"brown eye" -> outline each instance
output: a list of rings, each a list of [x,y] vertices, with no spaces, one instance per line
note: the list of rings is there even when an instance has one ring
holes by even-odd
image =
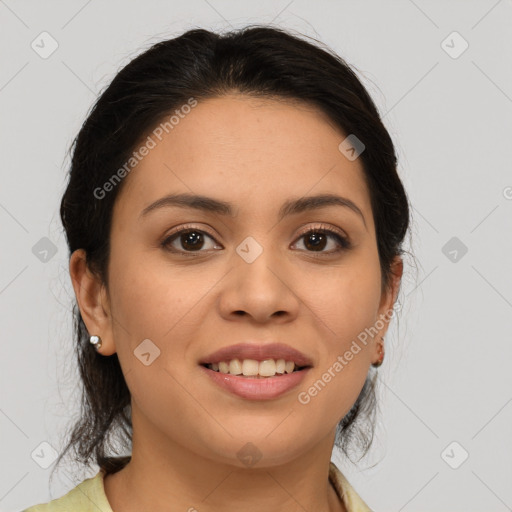
[[[188,250],[197,250],[202,248],[204,244],[204,239],[201,233],[196,231],[190,231],[188,232],[182,232],[179,237],[182,247]]]
[[[304,245],[308,250],[319,251],[323,250],[327,244],[328,240],[328,236],[324,233],[315,232],[311,232],[305,236],[305,240]]]
[[[196,229],[184,228],[175,232],[164,240],[161,245],[166,249],[172,252],[205,252],[201,251],[207,243],[207,239],[214,241],[213,237],[212,237],[203,231]],[[206,247],[206,249],[210,249],[214,247]]]
[[[303,243],[306,251],[309,252],[315,252],[327,254],[336,253],[350,248],[351,246],[347,238],[344,237],[335,231],[323,228],[315,228],[303,233],[299,239],[304,239]],[[330,250],[324,250],[324,249],[330,245]],[[330,239],[335,241],[333,243],[329,244]]]

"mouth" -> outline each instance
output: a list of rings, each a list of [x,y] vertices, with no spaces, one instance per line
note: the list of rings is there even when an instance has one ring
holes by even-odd
[[[213,371],[234,375],[255,376],[260,375],[264,377],[287,374],[313,366],[313,361],[307,356],[293,347],[282,343],[258,344],[254,342],[249,342],[224,347],[212,353],[197,362]]]
[[[282,343],[258,344],[251,342],[228,346],[220,349],[198,361],[199,367],[207,378],[212,383],[219,389],[247,400],[269,400],[278,398],[290,392],[300,384],[313,366],[313,360],[293,347]]]
[[[287,361],[284,359],[267,359],[260,361],[253,359],[245,359],[241,360],[236,358],[231,360],[221,361],[218,363],[202,363],[201,366],[220,374],[237,376],[242,378],[265,379],[282,376],[302,371],[312,367],[309,365],[300,366],[293,361]]]

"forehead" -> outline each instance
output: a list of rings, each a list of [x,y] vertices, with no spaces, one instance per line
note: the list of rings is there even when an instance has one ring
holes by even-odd
[[[120,215],[139,212],[148,204],[166,194],[174,192],[187,192],[210,196],[236,203],[241,209],[249,212],[276,211],[286,198],[323,193],[338,193],[356,202],[363,211],[370,212],[369,200],[360,159],[348,160],[337,146],[347,137],[322,111],[303,103],[264,98],[256,98],[235,94],[201,101],[195,106],[173,119],[173,124],[162,124],[149,134],[152,148],[130,172],[116,205]]]

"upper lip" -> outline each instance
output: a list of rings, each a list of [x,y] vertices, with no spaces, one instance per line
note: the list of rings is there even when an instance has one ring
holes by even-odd
[[[210,354],[202,359],[199,364],[205,364],[218,363],[222,361],[230,361],[234,359],[251,359],[261,361],[268,359],[283,359],[286,361],[293,361],[298,367],[312,366],[312,362],[310,358],[296,349],[288,345],[280,343],[261,344],[249,343],[242,343],[224,347]]]

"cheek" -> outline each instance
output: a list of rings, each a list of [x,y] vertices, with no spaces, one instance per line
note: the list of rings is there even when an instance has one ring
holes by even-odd
[[[379,304],[372,289],[358,287],[351,293],[333,296],[331,301],[326,301],[317,315],[324,320],[318,323],[322,338],[320,360],[318,367],[314,368],[311,376],[298,392],[297,401],[297,409],[302,416],[306,417],[310,427],[319,430],[333,428],[348,412],[358,397],[366,379],[372,358],[371,344],[373,339],[366,333],[375,321],[374,309]]]
[[[116,349],[126,382],[135,403],[134,408],[153,423],[173,437],[178,438],[200,417],[205,423],[204,410],[187,390],[191,385],[189,374],[191,368],[185,361],[187,346],[201,327],[197,319],[198,314],[204,314],[201,301],[216,282],[211,276],[202,275],[192,279],[191,274],[165,264],[165,260],[161,258],[137,257],[133,254],[122,255],[113,253],[110,281]],[[178,408],[181,414],[176,414]]]
[[[310,281],[315,285],[307,284],[308,278],[304,278],[304,284],[301,288],[301,294],[305,302],[314,313],[318,329],[325,333],[330,353],[342,353],[350,346],[352,339],[357,339],[358,335],[374,324],[377,319],[378,310],[381,297],[381,277],[378,262],[369,255],[365,257],[359,256],[345,265],[331,269],[322,275],[317,275]]]
[[[148,255],[144,253],[119,255],[118,259],[111,258],[115,263],[110,279],[113,314],[125,328],[126,332],[121,331],[120,336],[126,336],[141,341],[146,338],[154,339],[155,343],[163,344],[172,333],[173,329],[178,329],[187,323],[187,319],[194,307],[213,285],[212,277],[202,274],[195,277],[194,273],[168,263],[157,250],[154,254]]]
[[[356,264],[348,264],[342,268],[333,269],[321,276],[316,275],[314,281],[315,285],[314,289],[302,285],[302,295],[310,310],[314,313],[313,318],[315,329],[321,340],[318,344],[321,362],[298,392],[297,401],[297,413],[306,416],[309,425],[321,429],[333,428],[351,408],[359,395],[364,384],[372,358],[370,328],[375,324],[380,298],[380,268],[377,261],[370,256],[371,260],[359,258]]]

